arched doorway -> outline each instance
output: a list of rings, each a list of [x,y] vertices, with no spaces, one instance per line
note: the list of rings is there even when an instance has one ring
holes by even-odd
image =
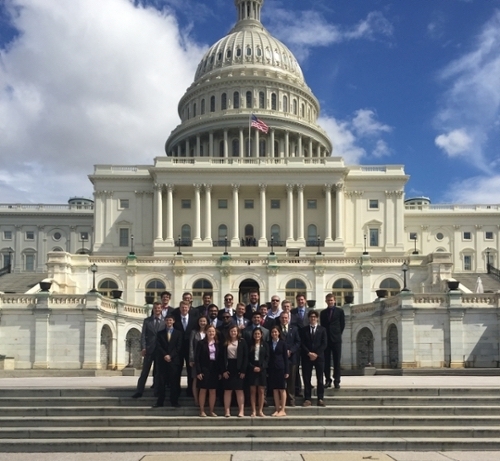
[[[391,324],[388,330],[387,335],[387,340],[388,362],[388,366],[391,368],[399,368],[399,349],[398,332],[397,328],[395,324]]]
[[[259,292],[260,288],[259,283],[252,279],[245,279],[240,283],[239,288],[239,302],[243,302],[246,306],[249,302],[249,293],[253,291],[255,291]]]
[[[357,336],[356,342],[357,348],[357,368],[363,368],[367,366],[373,366],[374,362],[374,340],[372,332],[369,328],[366,327],[361,329]]]
[[[141,344],[140,345],[141,333],[136,328],[132,328],[127,332],[126,339],[126,354],[127,366],[131,366],[136,369],[140,369],[142,367]]]
[[[111,364],[112,353],[111,355],[112,348],[112,333],[110,328],[108,325],[104,325],[101,331],[100,352],[100,357],[101,369],[107,369]]]

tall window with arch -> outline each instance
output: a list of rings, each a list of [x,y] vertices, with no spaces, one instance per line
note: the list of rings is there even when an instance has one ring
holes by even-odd
[[[259,108],[261,109],[265,109],[265,93],[261,91],[260,93],[259,91]]]
[[[211,96],[210,101],[210,112],[215,112],[216,109],[215,108],[216,104],[214,103],[216,103],[215,96]]]
[[[227,110],[227,95],[226,93],[222,93],[221,98],[221,110]]]
[[[98,292],[103,296],[110,298],[112,298],[112,291],[118,289],[118,285],[114,280],[110,279],[104,279],[99,283],[98,288]]]
[[[219,143],[219,155],[220,157],[224,157],[224,140],[221,140]]]
[[[316,225],[312,224],[310,224],[307,229],[307,243],[306,241],[307,246],[316,246],[317,244],[318,234]]]
[[[271,109],[276,111],[277,109],[277,95],[274,93],[272,93],[271,98]]]
[[[293,102],[293,113],[294,115],[298,115],[298,104],[296,99],[294,99]]]
[[[205,113],[205,99],[202,99],[201,102],[201,106],[200,111],[201,109],[201,115],[204,115]]]
[[[266,140],[264,139],[260,139],[259,142],[259,156],[261,157],[265,157],[267,153],[266,151],[267,145]]]
[[[240,149],[240,144],[239,139],[233,139],[232,142],[232,156],[235,157],[239,157]]]
[[[228,229],[227,225],[223,224],[220,224],[218,228],[218,240],[217,242],[218,246],[224,246],[225,244],[226,239],[228,236]]]
[[[184,224],[181,228],[181,246],[190,246],[192,245],[191,236],[191,226],[187,224]]]
[[[192,288],[193,302],[193,306],[198,306],[203,304],[203,294],[209,294],[213,297],[213,287],[212,283],[208,280],[203,278],[196,280],[193,284]]]
[[[246,94],[246,107],[248,108],[252,108],[253,106],[252,99],[253,101],[252,93],[251,91],[247,91]]]
[[[295,302],[296,296],[300,293],[306,294],[306,290],[307,288],[305,282],[300,279],[295,278],[287,282],[285,290],[285,297]]]
[[[396,294],[400,293],[401,289],[400,285],[398,281],[392,278],[387,278],[382,281],[380,285],[380,289],[387,290],[388,297],[398,295]]]
[[[288,102],[288,98],[285,94],[285,96],[283,96],[283,112],[287,113],[289,111]]]
[[[239,92],[234,92],[233,95],[233,108],[235,109],[239,109],[240,107],[240,96]]]
[[[245,227],[245,237],[243,241],[243,246],[257,246],[257,241],[254,236],[254,229],[253,225],[249,224],[248,223]]]
[[[193,103],[193,117],[196,117],[197,115],[197,104],[195,103]]]
[[[160,301],[159,296],[160,298],[160,293],[166,290],[166,286],[164,282],[161,280],[157,279],[153,279],[149,281],[148,281],[145,288],[145,296],[148,297],[153,297],[155,301]]]
[[[345,301],[346,296],[353,296],[353,286],[351,282],[344,278],[342,278],[335,281],[332,288],[332,292],[336,299],[336,304],[340,306],[346,304],[346,299]]]
[[[281,239],[281,233],[280,226],[277,224],[273,224],[271,227],[271,235],[273,242],[274,246],[282,246],[285,244],[284,243]]]

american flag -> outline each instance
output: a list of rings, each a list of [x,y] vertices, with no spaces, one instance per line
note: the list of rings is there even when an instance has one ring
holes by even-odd
[[[251,120],[251,126],[256,128],[264,133],[266,133],[267,134],[269,130],[269,127],[266,123],[259,119],[253,114],[252,113]]]

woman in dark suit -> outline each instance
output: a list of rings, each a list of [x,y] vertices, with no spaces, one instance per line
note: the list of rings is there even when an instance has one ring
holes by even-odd
[[[197,328],[193,329],[191,332],[189,344],[189,362],[191,369],[193,382],[192,389],[193,394],[195,401],[195,405],[199,406],[199,390],[198,386],[197,373],[195,365],[195,358],[196,348],[199,341],[204,339],[206,335],[206,328],[208,324],[208,320],[206,316],[201,316],[198,320],[198,324]]]
[[[222,348],[222,353],[221,370],[224,389],[224,401],[225,417],[230,417],[230,407],[233,390],[235,392],[238,405],[238,417],[244,417],[244,380],[248,365],[248,347],[245,340],[240,337],[240,331],[237,325],[229,327],[227,340]]]
[[[264,417],[263,409],[265,397],[265,392],[269,354],[269,347],[267,343],[263,341],[263,336],[261,328],[255,328],[252,335],[252,344],[249,351],[249,359],[248,374],[247,378],[250,389],[251,417],[259,416]],[[256,411],[257,403],[258,401],[258,411]]]
[[[279,417],[286,416],[285,408],[286,402],[286,381],[289,372],[288,367],[288,356],[286,344],[281,338],[281,333],[278,327],[276,326],[271,329],[270,354],[268,370],[268,383],[270,390],[273,390],[276,411],[271,416]]]
[[[220,351],[220,347],[217,340],[217,335],[215,327],[211,325],[205,329],[206,337],[198,342],[196,347],[195,360],[196,376],[199,389],[199,399],[200,417],[206,417],[207,415],[204,410],[207,392],[208,389],[209,399],[209,416],[216,417],[214,410],[216,398],[216,391],[220,377],[219,371]]]

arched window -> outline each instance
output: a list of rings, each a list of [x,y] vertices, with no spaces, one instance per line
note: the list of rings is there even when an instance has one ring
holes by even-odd
[[[197,105],[195,102],[193,105],[193,117],[196,117],[197,113]]]
[[[233,108],[235,109],[239,109],[240,107],[240,96],[239,92],[234,92],[233,97]]]
[[[110,279],[104,279],[99,283],[98,290],[101,295],[107,297],[112,298],[112,291],[118,289],[118,285],[114,280]]]
[[[345,279],[339,279],[334,282],[332,292],[336,298],[337,305],[343,305],[347,303],[345,299],[346,295],[351,296],[353,295],[353,288],[352,284],[349,280]]]
[[[246,54],[247,56],[251,56],[252,54],[252,49],[249,45],[246,49]]]
[[[226,53],[227,60],[228,59],[230,59],[232,55],[232,53],[231,49],[228,49]]]
[[[219,143],[219,155],[220,157],[224,157],[224,142],[222,139]]]
[[[215,112],[215,96],[211,96],[210,101],[210,112]]]
[[[284,242],[281,241],[280,226],[276,224],[275,224],[271,226],[271,236],[273,240],[273,244],[276,246],[283,246]]]
[[[146,283],[145,297],[153,297],[155,301],[159,301],[159,296],[161,292],[165,291],[166,287],[164,282],[158,279],[153,279]]]
[[[181,246],[191,246],[192,242],[191,241],[191,229],[190,225],[186,224],[184,224],[181,229]]]
[[[277,97],[275,93],[272,93],[271,98],[271,105],[272,110],[277,110]]]
[[[205,113],[205,99],[202,99],[201,102],[201,115],[204,115]]]
[[[298,114],[298,108],[297,101],[295,98],[293,101],[293,114],[296,115]]]
[[[203,294],[209,294],[213,297],[213,287],[210,281],[203,279],[199,279],[194,282],[192,287],[193,305],[194,306],[203,304]]]
[[[252,103],[252,93],[251,91],[247,91],[246,94],[246,107],[248,108],[252,108],[253,104]]]
[[[307,229],[307,246],[316,246],[317,244],[317,240],[318,236],[317,229],[316,225],[312,224],[310,224]]]
[[[306,286],[305,282],[299,279],[293,279],[286,283],[286,289],[285,296],[287,299],[291,299],[295,300],[296,296],[300,293],[306,294]]]
[[[264,109],[265,107],[265,93],[263,92],[259,92],[259,107],[260,109]]]
[[[267,153],[266,150],[266,140],[264,139],[260,139],[259,142],[259,156],[261,157],[265,157]]]
[[[382,289],[387,290],[388,294],[388,297],[397,295],[402,290],[398,281],[392,278],[387,278],[382,281],[380,285],[380,289]]]
[[[235,157],[239,157],[240,149],[240,144],[239,139],[233,139],[232,142],[232,156]]]
[[[221,96],[221,110],[227,110],[227,94],[225,93],[224,92]]]
[[[28,272],[36,271],[35,270],[35,265],[36,255],[35,251],[31,250],[27,250],[23,255],[24,263],[24,270]]]
[[[261,57],[262,55],[262,51],[260,47],[257,47],[256,53],[258,57]]]
[[[287,113],[289,111],[288,104],[288,98],[289,97],[285,96],[283,98],[283,112]]]
[[[279,157],[280,155],[279,141],[275,141],[274,144],[274,157]]]
[[[305,117],[305,106],[303,102],[301,105],[301,117]]]
[[[236,55],[237,57],[241,57],[242,53],[242,52],[241,48],[238,47],[236,51]]]
[[[51,250],[54,252],[60,252],[65,251],[60,247],[55,247]],[[80,249],[80,253],[78,254],[88,254],[86,253],[90,251],[88,249]],[[81,251],[83,250],[83,252]]]
[[[245,147],[244,145],[246,156],[246,157],[250,157],[252,156],[253,148],[253,139],[250,139],[249,141],[248,137],[245,142]]]
[[[223,224],[220,224],[218,228],[218,240],[217,245],[220,246],[224,246],[225,244],[225,240],[228,235],[228,230],[227,225]]]
[[[247,224],[244,229],[245,235],[245,237],[243,241],[243,246],[257,246],[257,241],[254,236],[254,229],[253,225],[249,224]]]

